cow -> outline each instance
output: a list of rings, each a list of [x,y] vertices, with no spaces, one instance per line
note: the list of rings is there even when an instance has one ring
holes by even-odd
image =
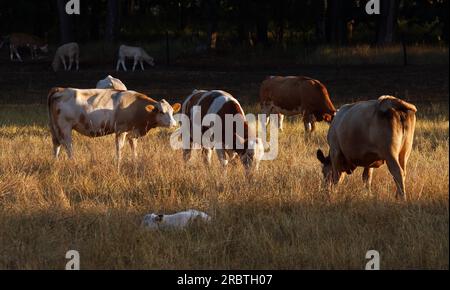
[[[320,81],[304,76],[271,76],[262,82],[260,89],[260,101],[263,114],[278,114],[279,118],[279,129],[283,131],[283,125],[284,115],[290,116],[299,114],[303,115],[304,128],[306,132],[313,132],[315,129],[315,122],[323,120],[327,122],[331,122],[336,111],[335,107],[331,101],[326,87]],[[267,116],[267,122],[270,120]]]
[[[56,87],[51,89],[48,95],[48,103],[49,125],[52,137],[54,157],[58,158],[61,145],[64,146],[70,159],[73,159],[72,138],[72,129],[83,135],[91,137],[98,137],[111,134],[115,134],[117,170],[120,170],[121,151],[127,138],[133,152],[133,156],[136,161],[137,155],[136,151],[138,138],[146,135],[149,130],[156,127],[173,127],[177,124],[172,115],[180,110],[181,105],[177,103],[171,106],[166,100],[156,101],[143,94],[133,91],[120,91],[108,89],[87,89],[89,90]]]
[[[62,63],[65,71],[69,70],[71,70],[74,60],[75,62],[77,72],[79,69],[79,46],[76,42],[72,42],[63,45],[59,47],[56,51],[53,62],[52,63],[52,67],[55,72],[59,70],[60,63]],[[69,59],[69,65],[67,68],[65,58],[68,57]]]
[[[322,164],[322,172],[329,185],[338,185],[346,174],[351,174],[358,167],[364,167],[363,178],[366,186],[370,191],[373,170],[386,163],[391,174],[397,186],[396,197],[405,200],[406,196],[405,183],[406,167],[412,148],[416,119],[415,114],[417,110],[414,105],[392,96],[382,96],[376,100],[364,101],[342,106],[339,110],[331,123],[327,138],[330,149],[327,158],[319,148],[317,152],[317,158]]]
[[[9,36],[10,54],[10,59],[13,60],[15,55],[18,59],[18,60],[22,62],[22,59],[17,49],[20,47],[28,47],[30,50],[32,60],[37,56],[37,50],[41,50],[42,52],[47,53],[48,51],[48,44],[45,43],[45,41],[35,36],[23,33],[13,33]]]
[[[96,88],[101,89],[113,89],[122,91],[126,91],[128,89],[127,88],[122,81],[109,75],[106,78],[101,80],[97,82],[96,87]]]
[[[156,214],[154,213],[146,215],[143,220],[143,224],[146,228],[151,229],[164,228],[162,227],[173,228],[179,228],[177,229],[183,228],[196,221],[196,220],[200,220],[208,223],[211,219],[209,215],[203,212],[191,209],[191,210],[184,211],[169,215],[161,214]]]
[[[239,102],[230,94],[221,90],[213,90],[209,91],[203,90],[194,90],[185,100],[182,105],[181,113],[188,117],[190,122],[190,148],[183,148],[183,157],[186,162],[190,160],[194,142],[192,134],[194,126],[200,126],[200,124],[196,124],[196,114],[201,113],[198,119],[202,121],[207,114],[215,114],[221,121],[223,125],[222,130],[222,137],[220,141],[213,146],[205,146],[205,144],[195,144],[201,146],[204,161],[207,165],[211,164],[212,151],[215,150],[221,164],[226,167],[229,161],[233,160],[235,157],[239,157],[248,174],[253,170],[257,171],[264,152],[264,146],[261,138],[257,138],[253,131],[249,126],[242,108]],[[225,132],[226,122],[226,115],[232,116],[236,126],[232,126],[231,132]],[[212,127],[210,126],[201,126],[201,131],[202,135]],[[237,129],[239,125],[242,125],[242,130]],[[198,112],[193,108],[199,108],[201,112]],[[231,137],[227,139],[228,133]]]
[[[139,47],[135,47],[131,46],[122,45],[119,47],[118,60],[116,68],[116,71],[119,71],[121,64],[124,71],[128,71],[127,70],[125,63],[126,58],[131,58],[134,60],[133,69],[131,70],[135,71],[136,66],[139,61],[139,63],[143,72],[144,71],[144,67],[143,63],[144,61],[150,65],[150,66],[154,66],[154,59],[147,54],[143,48]]]

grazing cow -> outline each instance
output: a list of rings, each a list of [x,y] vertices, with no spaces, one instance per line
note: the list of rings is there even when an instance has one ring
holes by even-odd
[[[127,70],[125,63],[125,59],[130,58],[134,59],[133,69],[131,70],[135,71],[136,66],[139,61],[142,71],[144,71],[144,67],[143,63],[144,61],[150,65],[150,66],[154,66],[154,59],[147,54],[143,48],[139,47],[135,47],[123,45],[121,45],[119,49],[118,60],[116,68],[116,71],[119,71],[121,64],[124,71],[128,71]]]
[[[405,183],[406,165],[411,152],[416,119],[415,114],[417,110],[415,106],[411,104],[391,96],[383,96],[376,100],[364,101],[346,105],[340,108],[331,124],[327,137],[330,150],[327,158],[321,150],[317,150],[317,157],[323,165],[323,173],[326,180],[332,184],[338,184],[342,179],[345,173],[350,174],[359,166],[364,168],[363,179],[370,190],[373,168],[378,168],[386,162],[389,170],[393,177],[397,187],[396,197],[406,199]]]
[[[79,68],[79,46],[76,42],[72,42],[63,45],[58,48],[55,54],[54,59],[52,63],[52,67],[55,72],[59,70],[60,63],[62,63],[65,71],[70,70],[75,59],[76,69],[78,72]],[[69,65],[67,68],[65,58],[68,57],[69,59]]]
[[[215,114],[220,118],[222,125],[222,135],[220,147],[216,146],[208,147],[203,144],[197,144],[201,145],[205,163],[211,164],[212,150],[215,149],[218,157],[222,165],[226,166],[230,160],[237,156],[239,156],[242,163],[248,172],[252,168],[257,170],[261,159],[264,153],[263,141],[250,131],[244,112],[239,102],[233,96],[226,92],[219,90],[206,91],[204,90],[194,90],[191,95],[187,97],[182,106],[182,113],[189,117],[191,126],[191,133],[194,126],[200,126],[200,124],[194,124],[196,119],[194,107],[200,108],[201,114],[198,119],[203,120],[206,114]],[[224,128],[226,124],[225,115],[232,116],[237,125],[232,127],[232,132],[227,132]],[[194,140],[192,134],[190,134],[190,149],[184,149],[183,154],[184,160],[187,161],[191,158],[192,149]],[[212,126],[201,126],[201,135],[205,134]],[[243,128],[242,133],[238,129],[239,123],[241,123]],[[226,135],[229,133],[233,140],[227,140]]]
[[[271,76],[262,83],[260,90],[260,100],[263,113],[268,115],[272,113],[279,115],[279,129],[283,130],[283,114],[290,116],[299,114],[303,114],[303,120],[306,132],[312,132],[315,128],[315,121],[322,121],[331,122],[336,110],[330,99],[328,92],[324,85],[317,80],[302,76],[289,76],[285,77],[279,76]]]
[[[101,89],[112,89],[121,91],[125,91],[128,89],[127,88],[123,83],[122,81],[109,75],[106,78],[101,80],[97,83],[96,88]]]
[[[197,220],[201,220],[208,223],[211,219],[206,213],[200,211],[194,210],[186,210],[188,211],[179,212],[171,215],[157,214],[154,213],[146,215],[144,218],[143,223],[144,226],[150,229],[154,229],[162,227],[182,228],[187,226]]]
[[[48,51],[48,45],[41,39],[35,36],[22,33],[14,33],[9,36],[10,50],[10,57],[12,61],[15,55],[19,61],[23,60],[18,52],[17,48],[22,47],[28,47],[30,50],[32,60],[37,56],[37,51],[38,49],[45,53],[49,52]]]
[[[157,127],[175,127],[177,123],[172,115],[180,110],[181,105],[177,103],[172,106],[164,100],[158,102],[140,93],[132,91],[120,91],[108,89],[93,89],[85,90],[69,88],[51,88],[48,97],[48,106],[49,118],[55,157],[58,157],[61,145],[64,145],[70,159],[73,155],[72,144],[72,128],[84,136],[97,137],[112,134],[116,134],[116,152],[117,168],[120,169],[121,149],[128,138],[135,160],[137,157],[136,149],[138,137],[145,136],[150,129]]]

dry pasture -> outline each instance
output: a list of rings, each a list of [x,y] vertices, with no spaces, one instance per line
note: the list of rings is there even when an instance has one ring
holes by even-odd
[[[395,185],[385,166],[375,171],[372,192],[367,192],[362,185],[360,168],[329,199],[324,192],[319,164],[315,157],[316,148],[326,149],[326,124],[321,123],[311,140],[305,140],[301,121],[295,118],[287,120],[284,132],[280,134],[279,155],[275,161],[262,163],[259,173],[250,182],[245,179],[241,165],[232,166],[225,176],[216,159],[212,168],[207,170],[200,160],[190,167],[184,166],[180,152],[172,150],[169,145],[170,130],[155,129],[139,142],[138,173],[134,173],[129,147],[125,149],[122,173],[117,175],[114,165],[114,144],[112,136],[93,139],[74,134],[75,161],[64,159],[55,162],[51,155],[51,139],[46,125],[47,119],[46,109],[36,96],[34,105],[13,103],[14,96],[24,98],[29,88],[18,89],[9,74],[2,73],[4,85],[10,87],[7,104],[0,105],[0,269],[64,269],[66,252],[72,249],[80,251],[82,269],[364,269],[365,253],[373,248],[381,252],[381,269],[448,269],[449,253],[449,152],[448,102],[433,102],[433,96],[448,98],[448,67],[429,76],[429,97],[421,95],[428,83],[419,78],[427,68],[413,68],[397,74],[396,89],[402,96],[406,90],[410,99],[418,101],[419,95],[430,102],[418,103],[419,112],[413,152],[409,161],[406,184],[409,201],[404,203],[394,200]],[[184,230],[146,231],[140,225],[142,217],[151,211],[169,213],[190,208],[206,211],[214,217],[209,226],[196,225]],[[210,72],[198,72],[198,82],[188,85],[184,77],[188,72],[178,73],[179,84],[170,74],[171,83],[164,83],[163,72],[149,72],[135,76],[147,80],[144,90],[149,91],[156,86],[159,95],[179,96],[200,85],[216,87],[225,74]],[[260,73],[254,78],[252,72],[244,72],[224,81],[238,98],[244,96],[245,111],[258,112],[258,107],[255,103],[259,77],[269,72]],[[392,86],[388,81],[375,89],[364,79],[370,79],[370,72],[355,74],[359,81],[352,86],[342,77],[342,86],[336,79],[331,84],[332,97],[351,92],[346,98],[335,100],[339,104],[374,91],[389,91]],[[50,86],[73,83],[88,86],[95,84],[97,75],[68,73],[62,84],[63,77],[41,76],[29,73],[22,76],[21,81],[35,82],[40,97]],[[335,71],[318,68],[313,74],[332,80]]]

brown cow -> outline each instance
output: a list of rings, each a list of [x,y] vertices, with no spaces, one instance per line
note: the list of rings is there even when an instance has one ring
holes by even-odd
[[[262,83],[260,90],[260,98],[263,114],[278,114],[279,118],[279,129],[283,130],[283,114],[290,116],[299,114],[303,114],[303,120],[306,132],[312,132],[315,128],[315,121],[322,121],[331,122],[336,111],[334,106],[331,101],[327,90],[323,84],[317,80],[302,76],[271,76]]]
[[[376,100],[366,101],[345,105],[338,111],[331,124],[327,137],[330,148],[329,156],[325,157],[321,150],[317,150],[317,157],[323,165],[322,171],[326,180],[332,184],[337,184],[343,179],[344,173],[351,174],[357,166],[364,167],[363,180],[370,191],[373,168],[378,168],[386,162],[389,170],[392,175],[397,186],[397,198],[406,199],[405,183],[406,165],[411,152],[416,119],[415,114],[417,110],[415,106],[411,104],[391,96],[383,96]]]
[[[178,102],[172,106],[164,100],[158,102],[142,94],[132,91],[120,91],[108,89],[93,89],[85,90],[69,88],[52,88],[48,96],[48,104],[49,118],[55,157],[58,157],[61,145],[65,147],[70,159],[73,155],[72,144],[72,128],[84,136],[97,137],[112,134],[116,134],[116,154],[118,170],[120,165],[121,151],[127,138],[129,142],[135,159],[137,158],[136,152],[137,138],[146,135],[149,130],[156,127],[173,127],[177,124],[172,115],[180,110],[181,106]]]
[[[48,51],[48,44],[43,40],[33,35],[22,33],[12,33],[9,38],[10,46],[10,57],[12,61],[15,54],[18,60],[22,62],[22,59],[18,52],[17,48],[22,47],[28,47],[30,50],[31,58],[33,59],[37,57],[37,51],[38,49],[45,53],[49,52]]]

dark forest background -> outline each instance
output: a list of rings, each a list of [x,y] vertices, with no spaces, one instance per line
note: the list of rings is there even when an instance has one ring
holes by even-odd
[[[60,44],[72,41],[83,43],[93,41],[115,42],[120,41],[136,41],[149,42],[167,37],[185,39],[195,43],[198,49],[206,48],[249,47],[261,46],[266,47],[300,44],[311,45],[319,44],[342,45],[360,44],[383,45],[400,42],[437,44],[448,43],[449,27],[448,18],[448,0],[381,0],[381,15],[367,15],[365,11],[366,0],[195,0],[81,0],[81,15],[67,15],[64,10],[67,0],[43,0],[37,1],[21,0],[7,1],[0,3],[0,35],[6,35],[12,32],[24,32],[47,38],[50,43]]]

